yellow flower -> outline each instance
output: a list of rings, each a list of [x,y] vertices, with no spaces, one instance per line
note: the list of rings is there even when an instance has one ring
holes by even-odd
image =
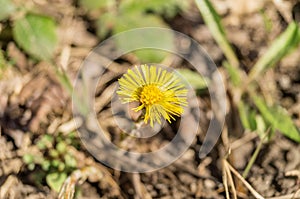
[[[120,86],[117,92],[123,104],[124,103],[135,102],[139,102],[139,106],[133,109],[135,112],[142,110],[144,111],[144,122],[147,123],[150,119],[150,124],[153,128],[153,123],[156,122],[161,123],[161,119],[162,117],[170,123],[171,123],[171,119],[175,120],[174,116],[180,116],[183,112],[183,106],[187,106],[187,90],[184,84],[178,76],[174,72],[170,72],[164,69],[155,66],[141,65],[140,67],[136,67],[127,71],[118,81]]]

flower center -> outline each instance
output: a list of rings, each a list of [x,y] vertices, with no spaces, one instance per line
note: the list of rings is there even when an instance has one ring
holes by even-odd
[[[163,94],[159,88],[157,86],[153,85],[149,84],[151,85],[144,86],[140,95],[140,102],[143,104],[148,105],[152,105],[158,102],[162,99],[163,95]]]

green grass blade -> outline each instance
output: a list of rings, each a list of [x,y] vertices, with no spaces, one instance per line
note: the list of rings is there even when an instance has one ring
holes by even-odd
[[[196,3],[199,9],[206,24],[210,30],[211,33],[220,47],[224,53],[224,54],[229,62],[233,67],[238,68],[239,66],[239,62],[228,40],[227,40],[225,32],[223,27],[221,23],[220,17],[212,5],[209,0],[195,0]]]
[[[244,128],[247,129],[252,130],[250,121],[249,120],[249,109],[250,109],[248,105],[246,104],[241,100],[238,105],[238,109],[241,122]]]
[[[240,85],[242,81],[242,77],[240,71],[236,68],[234,67],[226,61],[222,63],[224,64],[223,65],[226,69],[230,77],[230,79],[234,86],[238,86]]]
[[[276,39],[265,54],[259,59],[250,72],[248,81],[249,83],[253,80],[257,78],[262,72],[269,68],[273,66],[285,56],[298,46],[300,42],[300,32],[299,27],[296,22],[291,22],[293,23],[290,23],[286,30]]]

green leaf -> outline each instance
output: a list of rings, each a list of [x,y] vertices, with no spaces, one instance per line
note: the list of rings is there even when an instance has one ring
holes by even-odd
[[[265,54],[261,57],[260,58],[251,70],[249,74],[249,81],[251,81],[257,78],[264,71],[269,68],[273,66],[285,56],[293,50],[299,45],[300,41],[300,29],[297,23],[295,22],[291,22],[293,23],[290,23],[286,30],[274,41]]]
[[[229,62],[232,67],[238,68],[239,66],[239,62],[237,57],[227,39],[226,36],[224,29],[221,23],[220,17],[217,13],[213,6],[210,2],[209,0],[195,0],[198,7],[206,24],[210,30],[211,33],[218,44],[224,53]]]
[[[76,159],[72,156],[70,154],[66,154],[64,157],[65,161],[65,163],[67,167],[76,168],[77,164]]]
[[[110,33],[116,34],[122,32],[130,30],[137,28],[150,27],[159,27],[166,28],[168,27],[161,18],[157,15],[153,14],[159,12],[163,13],[167,15],[168,11],[174,12],[170,8],[181,7],[181,4],[185,4],[178,0],[168,0],[164,1],[152,0],[142,0],[137,2],[132,0],[124,0],[120,2],[118,9],[114,12],[109,12],[102,14],[97,23],[97,33],[100,38],[104,38]],[[163,34],[153,34],[151,33],[143,35],[133,35],[129,38],[123,39],[125,38],[120,39],[116,38],[117,42],[117,46],[122,50],[131,49],[132,45],[136,45],[137,43],[146,44],[153,44],[156,46],[157,43],[162,48],[167,47],[169,50],[173,45],[173,35],[169,33],[164,32]],[[169,54],[165,51],[154,49],[140,49],[133,52],[141,62],[160,62]],[[149,14],[150,10],[152,14]]]
[[[58,144],[56,146],[56,150],[61,154],[65,153],[67,149],[67,145],[63,142],[58,142]]]
[[[177,0],[140,0],[139,1],[133,0],[122,0],[120,4],[120,9],[119,7],[120,12],[125,13],[131,13],[135,12],[142,13],[142,14],[148,12],[146,11],[150,11],[154,13],[161,14],[169,18],[174,17],[179,11],[183,10],[188,7],[188,3],[187,1]]]
[[[144,50],[140,50],[134,51],[134,53],[139,59],[140,60],[145,63],[150,63],[148,62],[157,63],[162,62],[163,60],[168,54],[167,52],[155,49],[142,49]]]
[[[263,117],[261,115],[257,114],[255,117],[256,127],[257,125],[256,130],[256,131],[261,139],[263,139],[263,137],[264,137],[267,130],[267,126],[265,121]],[[274,133],[269,134],[271,135]]]
[[[107,12],[102,15],[101,16],[97,21],[96,26],[97,24],[97,35],[102,39],[103,39],[107,36],[110,31],[112,31],[115,26],[117,19],[118,21],[116,14],[111,12]]]
[[[99,9],[105,7],[109,5],[109,3],[113,2],[114,1],[106,0],[80,0],[79,2],[81,6],[82,6],[88,9],[88,10],[92,10]]]
[[[184,77],[187,82],[194,88],[192,89],[199,90],[205,89],[207,88],[207,84],[208,80],[201,76],[200,74],[189,69],[179,69],[177,70],[176,70],[180,75]]]
[[[49,171],[51,166],[51,164],[49,160],[43,160],[45,161],[41,162],[41,166],[44,171]]]
[[[57,173],[51,173],[46,176],[46,181],[48,185],[49,185],[51,189],[57,192],[59,192],[60,189],[62,185],[66,179],[67,178],[67,174],[65,173],[59,173],[55,172]]]
[[[280,107],[281,106],[268,107],[263,99],[257,96],[251,95],[252,98],[256,106],[262,115],[265,120],[270,123],[273,130],[278,130],[283,134],[289,138],[300,143],[300,133],[295,126],[292,120],[284,108]]]
[[[9,0],[0,0],[0,21],[5,19],[9,17],[10,14],[15,11],[15,5]]]
[[[56,32],[56,26],[53,20],[49,17],[32,14],[28,14],[23,18],[19,19],[14,22],[13,33],[14,38],[18,44],[20,46],[29,54],[35,58],[42,60],[46,60],[49,61],[53,56],[54,51],[58,42]]]
[[[266,12],[266,10],[261,10],[260,13],[263,18],[264,24],[264,26],[267,32],[270,33],[272,30],[273,24],[271,19]]]
[[[32,171],[35,169],[35,164],[34,163],[30,163],[29,165],[28,163],[28,168],[31,172]]]
[[[122,13],[129,13],[133,14],[135,13],[142,14],[146,11],[147,7],[147,3],[143,0],[136,2],[138,1],[132,0],[122,0],[120,3],[119,8],[119,12]]]
[[[57,171],[63,171],[65,169],[66,165],[62,162],[60,162],[57,169],[59,170]]]
[[[234,86],[239,86],[241,83],[242,82],[241,79],[240,71],[236,68],[234,67],[226,61],[222,64],[224,65],[226,69],[229,74],[231,81],[232,82]]]
[[[1,49],[0,52],[0,71],[6,68],[6,60],[4,54],[4,53]],[[1,78],[1,74],[0,76]]]
[[[37,145],[39,149],[43,150],[47,148],[51,148],[53,144],[54,139],[52,135],[46,134],[45,135],[44,134],[40,140],[38,140]]]
[[[245,103],[242,101],[240,101],[238,106],[239,116],[241,121],[244,128],[247,129],[252,130],[250,131],[256,130],[256,128],[255,113],[253,116],[253,111],[251,111],[249,106]]]
[[[58,158],[59,156],[59,152],[58,151],[54,149],[50,149],[49,153],[50,157],[54,158]]]
[[[34,162],[34,156],[31,154],[26,154],[23,156],[23,160],[25,164],[30,164]]]
[[[187,8],[188,8],[188,1],[176,0],[163,0],[165,1],[159,0],[149,0],[147,1],[148,3],[147,8],[150,10],[152,10],[157,13],[160,14],[161,14],[169,18],[174,17],[179,11],[184,10]]]
[[[3,53],[4,53],[1,49],[0,52],[0,80],[5,77],[5,71],[7,64],[5,57]]]
[[[141,46],[153,46],[157,48],[164,49],[172,49],[174,46],[173,39],[174,39],[172,34],[168,32],[160,31],[153,32],[146,32],[142,35],[137,32],[133,32],[130,34],[128,34],[128,38],[120,37],[116,37],[116,42],[119,48],[125,51],[135,48],[139,48]],[[136,28],[151,27],[168,27],[158,16],[147,14],[149,15],[141,15],[136,13],[132,15],[128,14],[123,16],[119,16],[116,22],[116,26],[114,28],[114,34],[118,33]],[[161,50],[153,49],[140,49],[142,50],[137,50],[133,53],[143,62],[152,62],[157,63],[162,61],[169,53]]]
[[[51,162],[51,166],[54,167],[56,167],[57,168],[61,162],[59,159],[53,159]]]

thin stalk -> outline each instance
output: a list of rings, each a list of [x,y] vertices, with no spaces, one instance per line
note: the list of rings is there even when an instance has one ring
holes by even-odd
[[[224,160],[226,165],[227,165],[233,174],[245,185],[255,198],[260,199],[266,199],[256,191],[244,178],[240,175],[238,171],[237,171],[225,160]]]
[[[263,137],[260,141],[252,156],[245,169],[242,175],[244,177],[242,178],[247,178],[248,175],[252,167],[255,162],[260,151],[263,145],[266,138],[270,131],[270,128],[269,128]]]

